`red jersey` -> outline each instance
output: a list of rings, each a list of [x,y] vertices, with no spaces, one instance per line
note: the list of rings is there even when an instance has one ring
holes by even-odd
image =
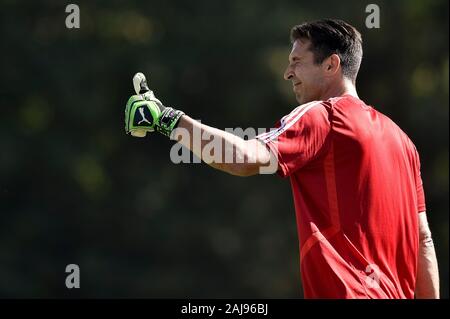
[[[356,97],[345,95],[324,101],[316,101],[299,106],[277,123],[276,129],[258,136],[278,158],[278,174],[290,178],[294,200],[300,249],[301,275],[305,298],[414,298],[418,254],[418,213],[426,210],[420,170],[419,156],[414,145],[405,133],[391,120]]]

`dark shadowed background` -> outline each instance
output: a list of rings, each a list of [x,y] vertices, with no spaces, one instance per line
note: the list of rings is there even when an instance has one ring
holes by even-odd
[[[420,152],[428,215],[436,246],[440,268],[442,296],[448,298],[449,240],[449,192],[448,111],[449,107],[448,0],[376,1],[381,11],[381,28],[366,29],[366,1],[241,1],[77,1],[81,14],[81,29],[67,29],[65,7],[71,2],[0,0],[0,106],[0,297],[171,297],[302,298],[295,215],[289,182],[275,176],[233,177],[202,164],[173,164],[168,156],[173,143],[157,133],[140,140],[124,135],[124,103],[133,92],[132,77],[137,70],[144,72],[158,97],[167,105],[176,107],[207,124],[220,128],[272,127],[276,121],[297,105],[289,84],[282,77],[290,50],[289,33],[291,27],[306,20],[330,17],[343,19],[360,29],[364,40],[364,57],[357,85],[360,97],[393,119],[413,140]],[[65,266],[73,263],[80,266],[82,288],[69,290],[65,287]]]

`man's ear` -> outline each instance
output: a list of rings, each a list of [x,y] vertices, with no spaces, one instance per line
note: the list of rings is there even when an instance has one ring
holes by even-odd
[[[340,70],[341,64],[340,58],[337,54],[333,54],[327,58],[323,63],[323,68],[327,76],[333,76]]]

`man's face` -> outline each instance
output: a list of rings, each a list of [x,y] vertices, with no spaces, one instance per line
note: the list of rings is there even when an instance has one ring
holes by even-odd
[[[307,103],[316,100],[320,100],[322,89],[325,85],[324,81],[325,79],[321,65],[322,64],[314,64],[314,54],[309,49],[310,41],[305,39],[297,39],[293,44],[292,50],[289,56],[289,64],[284,74],[284,78],[292,82],[293,88],[297,101],[301,104]]]

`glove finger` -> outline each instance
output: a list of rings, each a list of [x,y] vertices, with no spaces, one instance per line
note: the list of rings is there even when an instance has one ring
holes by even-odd
[[[149,101],[155,99],[155,96],[152,90],[151,90],[149,91],[148,91],[143,94],[142,95],[144,99]]]

